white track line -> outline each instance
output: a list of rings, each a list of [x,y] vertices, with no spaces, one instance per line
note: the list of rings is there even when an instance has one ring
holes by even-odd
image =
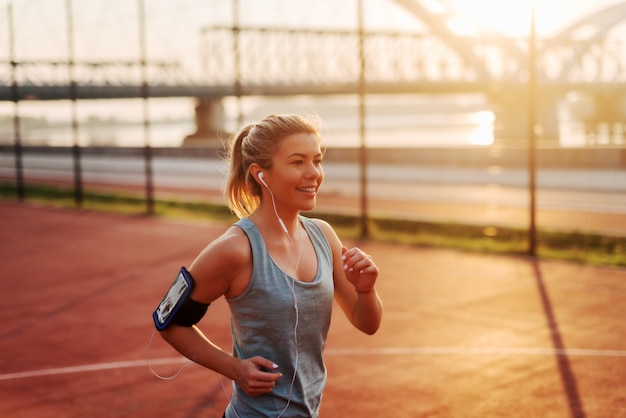
[[[528,355],[553,356],[578,356],[601,357],[626,357],[626,350],[572,349],[561,349],[534,347],[383,347],[379,348],[330,348],[325,351],[326,356],[389,356],[412,355]],[[0,374],[0,381],[12,380],[37,377],[119,369],[128,368],[147,367],[146,359],[93,364],[89,365],[44,369],[4,374]],[[150,365],[169,365],[186,363],[190,361],[183,357],[150,359]]]
[[[141,367],[147,367],[146,359],[141,360],[101,363],[88,365],[46,369],[12,373],[0,375],[0,381],[5,380],[12,380],[25,378],[67,374],[117,369]],[[176,364],[190,362],[185,358],[181,357],[179,358],[150,359],[150,365],[157,365]]]

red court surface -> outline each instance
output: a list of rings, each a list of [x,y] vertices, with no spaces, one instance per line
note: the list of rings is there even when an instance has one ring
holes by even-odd
[[[626,270],[448,250],[365,242],[358,244],[375,258],[381,271],[378,288],[386,308],[382,326],[376,336],[363,336],[350,326],[338,309],[334,314],[326,354],[329,378],[320,417],[626,417]],[[226,227],[219,225],[47,208],[0,202],[0,265],[2,270],[0,316],[0,417],[220,417],[228,400],[217,375],[196,365],[186,368],[178,378],[165,382],[152,375],[146,365],[146,349],[153,329],[151,313],[181,265],[189,265],[197,253]],[[220,345],[229,348],[229,318],[224,300],[213,304],[199,326]],[[150,353],[154,369],[171,376],[185,363],[157,335]]]

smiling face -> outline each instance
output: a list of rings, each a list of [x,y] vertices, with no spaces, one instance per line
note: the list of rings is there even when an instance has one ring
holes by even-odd
[[[320,146],[319,138],[315,135],[310,133],[298,133],[287,136],[282,140],[278,149],[272,160],[272,168],[267,171],[266,180],[272,191],[280,212],[287,211],[308,211],[314,209],[318,190],[324,179],[324,175],[321,163],[323,156]]]

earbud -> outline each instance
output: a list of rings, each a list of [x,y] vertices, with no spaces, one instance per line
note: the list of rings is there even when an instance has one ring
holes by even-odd
[[[259,172],[258,177],[259,181],[267,188],[269,189],[269,188],[266,182],[264,181],[263,176],[263,172]]]

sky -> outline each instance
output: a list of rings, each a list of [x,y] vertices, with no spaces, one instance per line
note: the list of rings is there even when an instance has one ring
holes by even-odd
[[[450,4],[461,13],[471,17],[493,28],[509,34],[518,35],[528,33],[531,0],[449,0]],[[538,34],[550,35],[570,24],[591,13],[609,6],[624,2],[613,0],[535,0],[536,22]]]
[[[356,1],[318,0],[239,0],[240,18],[243,24],[271,25],[286,27],[320,27],[352,25],[356,22]],[[195,30],[204,24],[230,24],[232,20],[232,6],[230,1],[218,0],[144,0],[150,27],[158,29],[162,34],[159,41],[168,43],[187,29]],[[0,0],[0,27],[6,28],[7,4],[13,4],[14,21],[18,40],[33,42],[37,36],[59,39],[65,36],[65,20],[67,0]],[[85,34],[93,40],[97,33],[106,33],[114,37],[137,25],[136,10],[141,0],[71,0],[76,33]],[[530,0],[419,0],[431,9],[436,9],[438,3],[447,2],[451,8],[468,17],[496,29],[518,36],[528,30]],[[624,0],[535,0],[537,28],[540,33],[549,34],[591,12]],[[388,27],[415,28],[415,20],[410,17],[392,0],[364,0],[366,26],[373,28]],[[0,32],[0,41],[6,41],[7,29]],[[38,40],[44,46],[43,39]]]
[[[72,5],[74,39],[73,46],[75,60],[127,60],[136,62],[139,56],[139,22],[137,10],[140,0],[0,0],[0,62],[8,61],[11,42],[8,21],[8,4],[13,4],[13,50],[17,60],[40,59],[66,60],[68,55],[67,3]],[[231,0],[144,0],[146,16],[146,46],[149,59],[175,60],[183,63],[186,68],[201,68],[202,38],[200,28],[213,25],[231,25],[233,13]],[[244,25],[301,28],[355,28],[357,20],[357,0],[239,0],[240,23]],[[420,0],[428,7],[436,10],[438,2],[447,1],[450,7],[469,19],[512,36],[523,36],[529,29],[531,0]],[[539,36],[548,36],[590,13],[625,0],[536,0],[536,25]],[[364,0],[365,26],[367,30],[386,29],[419,31],[420,23],[392,0]],[[0,82],[5,82],[7,71],[0,70]],[[59,77],[65,81],[68,72],[60,70]]]
[[[13,4],[13,48],[15,56],[20,59],[66,58],[68,53],[67,3],[72,5],[74,41],[73,46],[75,59],[89,60],[124,59],[136,60],[140,52],[138,6],[143,0],[0,0],[0,62],[8,59],[11,42],[9,29],[8,4]],[[233,9],[231,0],[144,0],[146,16],[146,47],[150,59],[197,60],[201,46],[200,28],[208,26],[232,24]],[[357,0],[239,0],[239,17],[242,25],[323,28],[355,28],[357,20]],[[419,0],[433,11],[438,4],[444,2],[468,19],[514,36],[521,36],[528,32],[531,0]],[[589,13],[625,0],[536,0],[536,26],[539,36],[548,36]],[[422,24],[409,14],[395,0],[364,0],[365,29],[379,29],[418,30]]]

